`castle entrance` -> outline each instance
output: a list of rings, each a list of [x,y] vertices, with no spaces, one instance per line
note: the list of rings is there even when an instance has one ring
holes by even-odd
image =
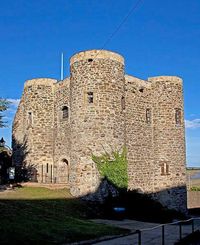
[[[68,183],[69,181],[69,163],[67,159],[62,159],[59,164],[58,169],[58,175],[59,183]]]

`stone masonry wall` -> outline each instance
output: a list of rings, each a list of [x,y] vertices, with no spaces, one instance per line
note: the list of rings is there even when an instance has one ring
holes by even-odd
[[[155,159],[154,166],[154,191],[161,202],[169,207],[177,209],[182,208],[182,212],[186,210],[186,189],[185,182],[186,184],[185,161],[185,143],[184,120],[183,100],[182,81],[179,77],[168,77],[164,76],[162,77],[158,77],[150,78],[149,80],[152,84],[153,122],[154,159]],[[180,119],[178,125],[176,122],[176,109],[180,110]]]
[[[153,145],[152,122],[152,114],[151,93],[151,89],[150,85],[146,82],[140,79],[130,76],[126,76],[126,138],[126,142],[128,153],[127,157],[128,161],[128,175],[129,179],[128,186],[129,190],[137,190],[140,192],[151,192],[153,183]],[[150,110],[150,119],[148,123],[146,117],[147,109]]]
[[[81,53],[71,58],[71,81],[70,85],[71,111],[71,172],[71,183],[73,183],[72,191],[73,195],[82,195],[95,190],[98,188],[98,175],[94,164],[91,159],[92,153],[96,154],[100,154],[113,149],[118,149],[122,147],[125,141],[124,130],[124,112],[122,108],[122,98],[124,95],[124,69],[123,58],[116,54],[102,50],[96,58],[94,58],[97,51],[86,51],[85,54]],[[93,103],[89,103],[88,98],[90,92],[93,92]]]
[[[182,82],[181,78],[164,76],[150,78],[146,81],[124,74],[124,59],[119,54],[103,50],[91,50],[75,54],[70,61],[70,77],[58,82],[53,79],[42,78],[30,80],[26,82],[21,100],[13,124],[13,161],[15,165],[21,161],[24,150],[24,159],[28,164],[36,167],[38,173],[37,181],[45,183],[51,182],[62,183],[69,183],[71,193],[75,196],[79,196],[94,192],[101,186],[101,180],[95,165],[91,158],[92,154],[98,155],[114,149],[119,151],[125,144],[128,152],[128,189],[150,194],[154,199],[158,200],[165,206],[182,211],[186,211],[185,142],[183,98]]]
[[[25,159],[28,165],[36,168],[38,173],[37,177],[37,181],[42,182],[51,182],[53,174],[53,145],[54,113],[54,84],[56,81],[52,79],[32,79],[34,80],[29,80],[25,83],[24,92],[24,143],[26,146]]]
[[[54,116],[55,120],[54,125],[54,182],[63,183],[68,183],[69,179],[70,157],[70,140],[71,136],[70,127],[70,107],[69,102],[70,104],[69,92],[70,80],[71,79],[67,78],[65,80],[58,82],[55,86],[55,93]],[[64,106],[68,108],[68,115],[67,117],[63,116],[63,110]]]
[[[187,194],[188,199],[187,201],[187,205],[189,209],[195,209],[195,208],[199,209],[200,207],[200,191],[188,191]]]
[[[13,151],[12,158],[13,164],[18,165],[22,164],[24,159],[23,153],[22,150],[25,146],[24,145],[24,96],[23,94],[19,104],[13,123],[12,143],[12,147]]]

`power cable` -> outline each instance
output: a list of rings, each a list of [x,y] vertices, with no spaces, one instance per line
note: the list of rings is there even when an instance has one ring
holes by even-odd
[[[121,28],[123,25],[132,14],[137,8],[139,5],[143,0],[138,0],[132,7],[125,17],[124,17],[120,23],[114,31],[112,34],[111,32],[111,34],[104,43],[101,48],[97,54],[94,58],[94,59],[98,56],[99,52],[103,50],[105,47],[111,40],[115,35]]]

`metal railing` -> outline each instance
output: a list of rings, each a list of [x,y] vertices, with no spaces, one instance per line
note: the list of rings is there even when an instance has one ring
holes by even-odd
[[[179,233],[177,237],[180,241],[183,237],[183,225],[186,224],[191,224],[191,231],[188,235],[195,232],[195,220],[200,220],[200,217],[196,217],[198,218],[191,218],[187,220],[183,220],[170,223],[162,224],[156,226],[151,228],[140,229],[135,232],[138,234],[138,245],[142,245],[142,237],[144,232],[147,231],[151,231],[156,229],[161,228],[161,244],[163,245],[168,244],[164,242],[166,242],[165,235],[166,226],[174,225],[178,225],[179,227]]]

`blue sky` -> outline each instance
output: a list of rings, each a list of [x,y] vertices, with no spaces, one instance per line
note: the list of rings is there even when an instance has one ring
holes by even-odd
[[[37,77],[43,77],[60,78],[60,54],[64,51],[65,59],[65,76],[69,76],[69,59],[74,53],[88,49],[99,49],[137,1],[132,0],[40,0],[2,0],[0,6],[1,10],[0,23],[0,97],[12,99],[13,104],[6,113],[6,119],[9,123],[9,128],[0,129],[0,136],[4,136],[9,146],[11,139],[11,124],[18,100],[21,96],[25,80]],[[122,54],[126,61],[126,73],[145,79],[150,76],[163,75],[177,75],[183,78],[184,82],[185,116],[186,122],[187,166],[200,166],[200,109],[199,105],[200,87],[200,0],[169,0],[165,1],[155,0],[143,0],[119,31],[107,45],[105,49],[116,51]]]

